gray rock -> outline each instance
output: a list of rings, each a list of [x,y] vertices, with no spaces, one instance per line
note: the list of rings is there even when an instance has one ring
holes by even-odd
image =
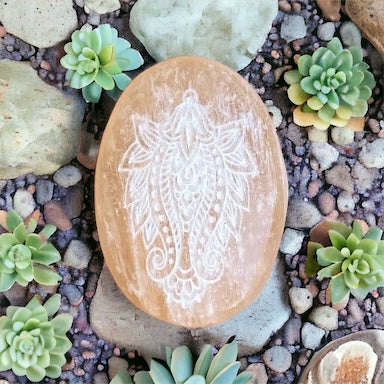
[[[0,60],[0,91],[3,95],[4,102],[0,103],[0,129],[2,133],[0,137],[0,179],[8,179],[32,172],[37,175],[52,173],[62,165],[67,163],[76,156],[79,147],[80,131],[85,105],[79,98],[67,95],[56,88],[45,83],[30,66],[28,63],[5,60]]]
[[[321,170],[326,170],[330,168],[332,164],[336,162],[339,156],[338,150],[331,145],[327,143],[313,142],[311,148],[311,153],[316,159],[319,163]]]
[[[297,146],[303,146],[307,141],[307,134],[306,129],[297,125],[294,123],[290,123],[288,126],[287,138],[291,141]]]
[[[49,180],[39,179],[36,183],[36,190],[35,194],[36,198],[36,202],[43,205],[52,199],[53,195],[54,188],[54,184],[53,182]]]
[[[350,193],[354,193],[354,183],[349,166],[345,164],[337,164],[331,169],[326,171],[325,175],[327,183],[335,186]]]
[[[15,192],[13,199],[13,203],[14,209],[18,212],[20,216],[24,219],[31,215],[35,208],[35,203],[34,199],[32,195],[29,191],[22,189],[20,189]]]
[[[295,230],[290,228],[286,228],[283,233],[282,240],[280,246],[280,251],[287,254],[294,255],[300,251],[304,237],[305,236],[304,232]]]
[[[317,349],[320,345],[322,339],[325,334],[324,330],[308,322],[306,322],[303,326],[301,332],[302,342],[305,348],[311,349],[313,350]]]
[[[69,188],[68,193],[62,201],[61,205],[64,212],[69,219],[72,219],[80,216],[83,207],[84,189],[83,185],[78,184]]]
[[[121,8],[121,5],[119,0],[84,0],[84,4],[88,9],[93,11],[99,14],[103,14],[112,12],[117,10]]]
[[[353,22],[349,21],[342,23],[342,24],[340,28],[340,34],[343,44],[348,47],[350,46],[354,46],[361,47],[361,33],[359,29]]]
[[[74,239],[70,243],[64,255],[63,264],[70,267],[81,269],[87,268],[89,262],[91,258],[91,252],[87,245],[81,241]]]
[[[329,331],[338,329],[338,311],[335,309],[328,306],[322,306],[314,309],[309,316],[309,320],[324,330],[328,330]]]
[[[319,25],[318,28],[317,35],[319,38],[320,39],[324,41],[329,41],[334,37],[335,31],[335,24],[332,22],[326,22],[326,23]]]
[[[289,202],[288,210],[287,215],[286,226],[291,228],[298,229],[310,228],[316,225],[321,219],[321,215],[318,209],[311,203],[304,201],[294,200]]]
[[[353,198],[351,194],[350,193],[346,191],[342,191],[339,195],[337,199],[337,206],[339,211],[342,212],[348,212],[352,211],[355,207],[355,203]]]
[[[293,287],[289,289],[289,296],[291,305],[294,311],[299,314],[302,314],[312,307],[313,303],[313,296],[311,292],[307,289],[305,288]]]
[[[292,345],[299,344],[300,342],[301,319],[299,316],[298,316],[296,316],[292,318],[285,324],[284,329],[284,345]]]
[[[373,185],[374,180],[378,178],[380,174],[379,170],[376,168],[367,168],[363,166],[360,162],[356,161],[352,169],[351,175],[355,180],[355,184],[358,190],[362,192],[372,188],[372,183]]]
[[[365,167],[370,168],[379,168],[379,169],[384,167],[384,139],[380,138],[372,142],[365,145],[362,149],[359,155],[359,160]]]
[[[137,349],[148,361],[152,357],[164,358],[164,346],[169,345],[172,349],[182,344],[192,345],[192,349],[197,353],[205,342],[220,346],[234,334],[239,344],[239,355],[242,356],[251,354],[261,349],[270,337],[272,333],[277,331],[288,319],[291,312],[287,298],[284,270],[282,262],[278,260],[270,277],[262,292],[250,306],[226,322],[213,326],[191,330],[162,322],[149,316],[131,304],[119,290],[106,266],[101,273],[96,292],[90,308],[90,319],[92,328],[99,336],[112,343],[120,345],[130,349]]]
[[[65,188],[68,188],[76,184],[81,180],[82,176],[78,168],[72,165],[66,165],[55,172],[53,176],[53,180],[59,185]]]
[[[286,371],[290,368],[292,361],[292,356],[290,352],[284,347],[280,346],[274,346],[269,349],[264,353],[263,358],[266,365],[271,369],[277,372],[282,373]]]
[[[96,373],[93,378],[93,384],[108,384],[110,382],[106,373],[104,372],[98,372],[100,373]]]
[[[52,47],[63,40],[67,39],[72,31],[76,29],[78,25],[76,13],[72,6],[72,0],[45,0],[47,1],[35,0],[22,1],[14,0],[0,0],[0,20],[8,32],[27,42],[32,45],[42,48]]]
[[[240,1],[192,0],[166,0],[155,2],[151,0],[138,0],[131,10],[130,17],[130,27],[135,36],[140,40],[153,58],[158,61],[181,55],[192,55],[205,57],[221,62],[238,71],[249,64],[264,43],[278,10],[278,0],[261,0],[249,2],[246,7],[240,7]]]
[[[305,23],[305,21],[303,17],[299,15],[286,15],[281,25],[281,30],[280,34],[282,39],[284,39],[289,42],[302,38],[306,36],[307,30]]]

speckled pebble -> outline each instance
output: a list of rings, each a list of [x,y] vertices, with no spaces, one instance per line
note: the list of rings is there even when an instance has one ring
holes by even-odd
[[[354,192],[354,182],[352,177],[350,168],[344,164],[337,164],[332,168],[325,173],[327,183],[333,185],[349,192],[352,193]]]
[[[43,205],[52,199],[54,188],[54,184],[52,181],[43,179],[39,179],[36,183],[36,202]]]
[[[310,228],[317,224],[321,219],[321,215],[317,208],[311,203],[305,201],[296,200],[289,202],[286,224],[286,226],[291,228],[296,229]]]
[[[308,289],[304,288],[293,287],[289,289],[289,296],[291,305],[294,311],[299,314],[302,314],[312,307],[313,303],[313,295]]]
[[[328,143],[324,143],[314,142],[311,147],[311,151],[312,155],[316,158],[319,163],[321,170],[325,170],[329,169],[332,165],[334,163],[338,160],[339,154],[338,150],[334,147]]]
[[[253,376],[250,381],[249,384],[267,384],[268,382],[268,376],[266,372],[266,369],[263,363],[252,363],[247,367],[246,372],[253,374]]]
[[[367,143],[362,149],[359,155],[359,160],[365,167],[370,168],[379,168],[379,169],[384,167],[384,138],[380,138],[382,139],[377,139],[371,143]]]
[[[353,198],[351,194],[350,193],[346,191],[342,191],[337,198],[337,206],[339,211],[342,212],[348,212],[352,211],[355,207],[355,203]]]
[[[298,231],[290,228],[286,228],[283,233],[282,240],[280,246],[280,251],[287,254],[294,255],[298,252],[300,251],[304,237],[305,236],[304,232]]]
[[[336,330],[338,327],[338,311],[328,306],[322,306],[316,308],[310,313],[309,320],[319,327],[325,330]]]
[[[305,348],[311,349],[313,350],[317,349],[320,345],[322,339],[325,334],[324,330],[308,322],[306,322],[303,326],[301,332],[302,342]]]
[[[286,15],[281,25],[281,30],[280,34],[282,39],[285,39],[288,43],[298,39],[302,38],[306,36],[307,29],[305,23],[305,21],[303,17],[299,15]]]
[[[318,38],[324,41],[329,41],[334,37],[335,31],[335,24],[332,22],[329,22],[319,25],[317,33]]]
[[[342,146],[350,144],[354,142],[355,132],[347,127],[332,127],[331,130],[331,137],[334,143],[335,143]]]
[[[342,41],[344,45],[348,47],[350,46],[354,46],[361,47],[361,33],[358,27],[352,22],[348,21],[343,23],[342,24],[339,30]]]
[[[81,241],[74,239],[70,243],[64,255],[63,264],[70,267],[81,269],[87,268],[89,262],[91,257],[91,252],[87,245]]]
[[[82,293],[81,292],[75,285],[69,284],[61,284],[60,287],[60,293],[68,298],[70,304],[73,305],[78,305],[78,304],[82,297]]]
[[[363,166],[360,162],[356,161],[354,166],[353,166],[351,174],[355,180],[356,187],[360,191],[365,191],[372,188],[375,179],[377,179],[380,175],[380,171],[376,168],[367,168]]]
[[[327,215],[329,214],[335,209],[336,205],[336,199],[330,192],[326,191],[322,193],[321,193],[318,199],[318,204],[320,211],[323,215]]]
[[[284,331],[284,345],[293,345],[298,344],[301,342],[300,341],[301,320],[300,316],[296,316],[292,318],[285,324]]]
[[[56,183],[63,187],[68,188],[76,184],[80,181],[82,177],[79,169],[76,167],[72,165],[68,165],[61,168],[54,173],[53,178]]]
[[[280,346],[274,346],[269,349],[264,353],[263,358],[265,363],[268,367],[276,372],[283,373],[289,369],[291,365],[292,361],[292,356],[290,352],[284,347]]]
[[[20,189],[15,192],[15,194],[13,198],[13,206],[14,208],[20,215],[24,219],[31,215],[35,208],[35,202],[32,194],[26,190],[22,189]]]

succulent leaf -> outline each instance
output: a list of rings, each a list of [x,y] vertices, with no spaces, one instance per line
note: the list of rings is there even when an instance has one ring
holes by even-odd
[[[70,86],[77,89],[82,89],[82,95],[87,102],[95,103],[99,101],[102,89],[106,89],[108,95],[117,98],[121,92],[113,92],[117,86],[120,90],[124,90],[129,83],[128,78],[118,76],[124,71],[132,70],[140,67],[143,63],[143,59],[138,51],[132,48],[130,43],[122,38],[118,38],[117,30],[108,24],[102,24],[92,30],[85,26],[80,30],[73,33],[71,37],[72,41],[66,44],[64,48],[66,55],[62,57],[60,61],[62,66],[67,69],[66,78],[70,83]]]
[[[346,126],[352,118],[364,116],[368,109],[367,101],[371,96],[375,81],[372,73],[368,71],[369,66],[361,60],[363,59],[361,48],[355,47],[344,49],[339,39],[334,37],[326,46],[317,49],[312,56],[304,55],[298,59],[298,69],[286,72],[284,78],[289,85],[288,92],[288,97],[297,107],[294,111],[293,117],[296,124],[303,126],[313,126],[318,129],[325,130],[331,125],[341,127]]]

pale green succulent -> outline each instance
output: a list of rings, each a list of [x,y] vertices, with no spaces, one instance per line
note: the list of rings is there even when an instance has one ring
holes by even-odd
[[[173,350],[166,346],[166,360],[169,370],[161,364],[153,359],[150,364],[150,371],[140,371],[134,377],[134,384],[244,384],[248,382],[252,376],[252,374],[244,372],[237,375],[241,363],[237,361],[238,347],[235,341],[223,346],[214,357],[212,345],[205,344],[194,366],[192,354],[187,346],[181,346]],[[111,382],[111,384],[132,384],[132,381],[126,371],[121,371]]]
[[[384,240],[381,240],[383,231],[376,227],[371,227],[365,235],[359,221],[354,221],[352,229],[340,223],[335,222],[329,224],[331,229],[327,232],[332,245],[324,248],[322,244],[310,241],[308,244],[308,256],[316,255],[318,267],[317,276],[319,280],[326,278],[331,278],[330,284],[331,300],[334,303],[341,301],[351,292],[355,296],[359,298],[364,298],[370,291],[384,285]]]
[[[351,118],[362,117],[366,114],[368,107],[367,101],[371,96],[375,82],[372,73],[368,71],[369,65],[362,61],[362,49],[354,46],[344,49],[338,38],[333,38],[326,46],[318,48],[312,55],[304,55],[299,58],[298,69],[286,72],[284,76],[285,80],[290,86],[288,90],[288,96],[291,101],[298,106],[294,112],[294,120],[298,125],[305,126],[313,125],[317,129],[326,129],[331,125],[342,127],[347,125]]]
[[[89,102],[96,103],[100,98],[102,89],[107,90],[107,94],[114,99],[117,99],[120,94],[131,81],[130,77],[121,72],[135,69],[143,65],[143,59],[138,51],[132,48],[129,42],[123,38],[119,38],[117,30],[108,24],[103,24],[92,30],[86,25],[79,30],[73,32],[71,37],[72,41],[66,44],[64,49],[67,54],[60,60],[62,66],[67,69],[66,78],[70,83],[70,86],[77,89],[82,89],[82,93],[85,100]]]
[[[23,286],[34,280],[41,284],[48,285],[54,285],[61,280],[60,275],[50,269],[49,265],[58,261],[61,259],[60,253],[52,244],[47,242],[50,236],[56,231],[56,227],[48,224],[37,234],[33,233],[37,226],[36,220],[31,219],[26,227],[22,219],[16,211],[13,210],[7,213],[6,223],[9,230],[13,231],[13,233],[4,233],[0,235],[0,292],[6,291],[12,287],[15,282]]]
[[[72,345],[66,334],[69,330],[72,324],[73,318],[70,314],[60,314],[53,318],[52,317],[58,310],[60,306],[61,298],[60,294],[55,294],[42,305],[41,305],[36,295],[25,307],[9,306],[6,311],[6,315],[0,317],[0,372],[6,371],[11,369],[16,376],[25,376],[32,382],[40,382],[44,377],[57,378],[61,375],[61,368],[66,362],[65,353],[68,352]]]

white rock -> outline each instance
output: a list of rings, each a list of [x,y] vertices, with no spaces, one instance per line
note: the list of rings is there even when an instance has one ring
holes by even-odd
[[[95,12],[99,14],[103,14],[112,12],[117,10],[120,9],[121,5],[119,0],[84,0],[84,4],[89,10],[93,10]]]
[[[309,319],[319,327],[323,329],[329,331],[338,329],[338,311],[328,306],[322,306],[314,309],[310,314]]]
[[[138,349],[148,362],[151,357],[164,358],[164,345],[169,345],[172,349],[182,344],[191,345],[195,353],[199,352],[203,344],[208,343],[218,346],[222,345],[223,341],[235,334],[239,345],[239,356],[249,355],[261,349],[269,339],[272,334],[281,328],[288,319],[291,312],[286,291],[285,270],[282,262],[277,260],[273,271],[266,285],[255,301],[247,308],[226,322],[213,326],[191,330],[184,328],[164,323],[149,316],[132,305],[119,290],[106,266],[100,276],[96,292],[90,310],[90,319],[92,328],[99,336],[112,343],[123,346],[128,349]]]
[[[365,167],[370,168],[379,168],[379,169],[384,167],[384,139],[380,138],[372,142],[365,145],[362,149],[359,155],[359,160]]]
[[[320,39],[324,41],[329,41],[334,37],[335,31],[335,24],[332,22],[326,22],[326,23],[319,25],[318,28],[317,35],[319,38]]]
[[[339,145],[347,145],[353,143],[355,134],[355,132],[346,126],[344,127],[332,127],[331,130],[331,137],[334,143],[338,144]]]
[[[206,57],[221,62],[238,71],[249,64],[264,43],[278,10],[278,0],[249,0],[246,7],[242,6],[243,2],[239,0],[218,1],[214,0],[165,0],[161,1],[143,0],[138,0],[131,10],[130,19],[130,27],[135,36],[141,41],[151,56],[158,61],[181,55],[190,55]]]
[[[77,16],[73,6],[72,0],[30,0],[26,1],[12,0],[0,0],[0,19],[8,33],[12,34],[32,45],[42,48],[51,47],[68,38],[72,31],[76,29],[78,25]]]
[[[311,292],[307,289],[306,288],[292,287],[289,291],[289,296],[291,305],[294,311],[299,314],[302,314],[312,307],[313,303],[313,296]]]
[[[343,44],[348,47],[350,46],[354,46],[361,47],[361,33],[359,29],[353,22],[349,21],[342,23],[342,24],[340,28],[340,34]]]
[[[286,228],[283,233],[282,240],[280,246],[280,251],[287,254],[294,255],[301,249],[302,243],[305,235],[304,232],[298,231],[290,228]]]
[[[13,199],[13,203],[14,209],[18,212],[20,216],[24,219],[31,215],[34,210],[35,206],[35,202],[33,197],[31,193],[26,190],[22,189],[20,189],[15,192]]]
[[[56,88],[45,83],[30,66],[28,63],[5,60],[0,60],[0,94],[2,93],[3,100],[0,104],[0,179],[8,179],[32,172],[38,175],[52,173],[62,165],[67,163],[76,156],[79,147],[80,131],[85,105],[79,98],[67,95]]]
[[[54,181],[61,186],[67,188],[76,184],[81,180],[82,176],[80,170],[76,167],[72,165],[68,165],[61,168],[54,173],[53,178]]]
[[[337,206],[339,211],[342,212],[349,212],[353,210],[355,206],[355,204],[354,200],[352,196],[349,192],[345,191],[342,191],[339,195],[337,199]]]
[[[308,132],[308,138],[310,141],[317,142],[327,142],[328,140],[328,131],[326,130],[321,130],[312,126],[307,128]]]
[[[289,202],[286,224],[286,226],[292,228],[297,229],[310,228],[316,225],[321,219],[321,215],[318,209],[311,203],[305,201],[295,200]]]
[[[281,30],[280,34],[282,39],[284,39],[289,42],[302,38],[306,36],[307,29],[305,23],[305,21],[303,17],[299,15],[286,15],[281,25]]]
[[[311,148],[311,153],[316,159],[319,163],[321,170],[325,170],[330,168],[334,162],[336,162],[339,156],[339,153],[337,149],[331,145],[327,143],[317,142],[313,142]]]
[[[87,245],[81,241],[74,239],[70,243],[64,255],[63,264],[70,267],[81,269],[87,268],[89,262],[91,258],[91,252]]]
[[[322,339],[325,334],[325,331],[314,325],[308,322],[306,322],[303,326],[301,332],[302,342],[304,347],[310,349],[314,350],[318,348],[320,346],[321,342]]]
[[[292,356],[290,352],[284,347],[280,346],[274,346],[269,349],[264,353],[263,358],[266,365],[271,369],[277,372],[282,373],[286,371],[290,368],[292,361]]]

